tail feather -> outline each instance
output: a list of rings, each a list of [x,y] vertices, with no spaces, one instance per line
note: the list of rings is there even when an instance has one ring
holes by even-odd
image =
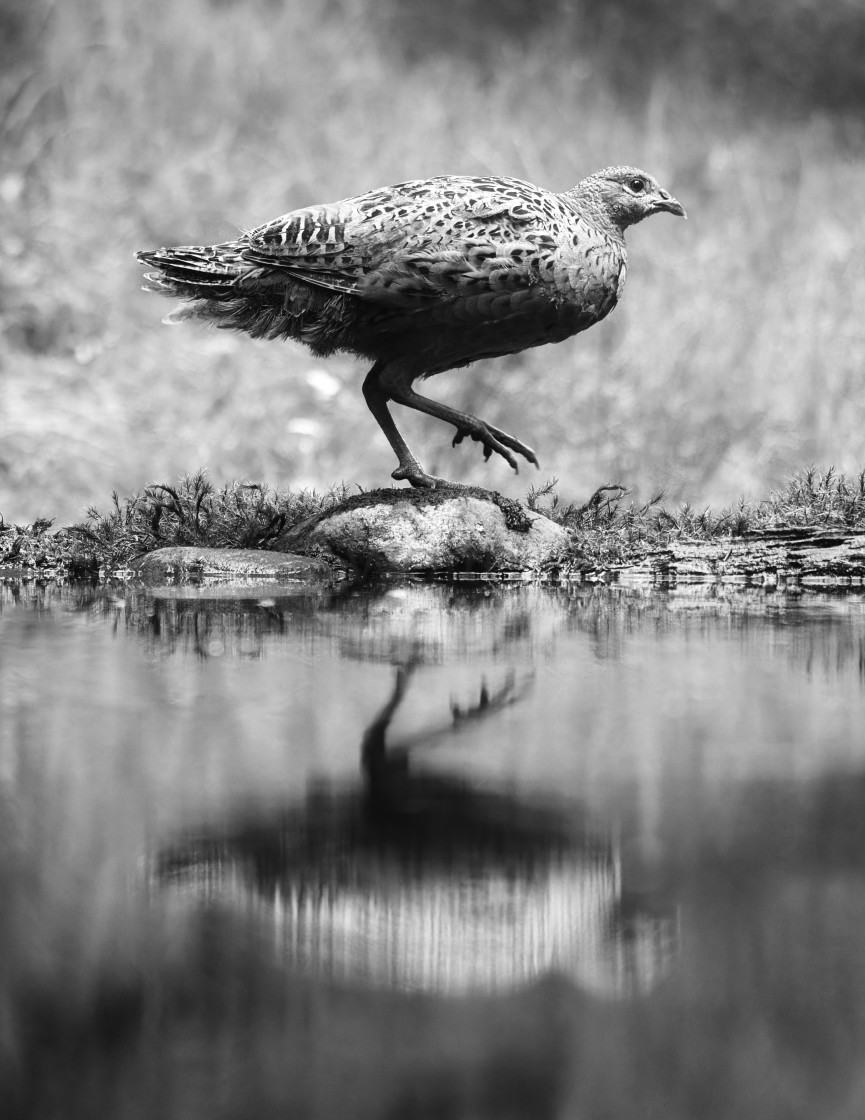
[[[166,325],[177,325],[188,321],[197,320],[209,323],[214,322],[214,305],[207,300],[196,300],[176,306],[161,319],[162,323]]]
[[[135,257],[158,271],[145,274],[148,290],[194,298],[196,291],[204,289],[207,296],[218,298],[219,289],[227,293],[249,268],[234,246],[229,244],[203,247],[195,246],[185,246],[137,252]]]
[[[162,319],[168,325],[194,321],[244,332],[255,338],[294,338],[306,343],[316,355],[324,356],[339,350],[352,350],[352,321],[347,312],[347,295],[297,279],[282,269],[270,269],[245,259],[237,242],[205,247],[180,247],[141,251],[135,256],[152,270],[145,273],[145,289],[183,301]]]

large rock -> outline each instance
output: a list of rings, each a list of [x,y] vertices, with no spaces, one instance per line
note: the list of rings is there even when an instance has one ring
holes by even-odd
[[[481,489],[467,487],[459,490],[445,489],[429,491],[396,489],[378,490],[358,495],[325,513],[314,516],[288,532],[276,543],[287,551],[321,557],[362,572],[494,571],[533,571],[552,561],[569,540],[566,531],[543,515],[527,509],[520,503]]]

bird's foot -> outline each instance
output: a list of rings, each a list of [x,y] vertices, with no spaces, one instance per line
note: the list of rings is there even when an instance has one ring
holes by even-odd
[[[460,490],[469,488],[464,485],[439,477],[428,474],[418,463],[403,464],[392,472],[391,477],[397,481],[407,480],[414,488]]]
[[[473,421],[458,427],[452,443],[454,447],[468,437],[484,445],[484,460],[489,460],[494,451],[502,456],[517,473],[519,469],[517,461],[511,451],[521,455],[529,462],[539,468],[539,462],[533,450],[514,437],[492,425],[482,421]]]

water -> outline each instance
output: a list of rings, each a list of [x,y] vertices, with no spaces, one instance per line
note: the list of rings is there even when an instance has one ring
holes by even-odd
[[[851,1118],[865,1112],[865,596],[702,589],[683,591],[408,584],[361,590],[60,588],[6,583],[0,595],[0,1043],[3,1117],[466,1117]]]

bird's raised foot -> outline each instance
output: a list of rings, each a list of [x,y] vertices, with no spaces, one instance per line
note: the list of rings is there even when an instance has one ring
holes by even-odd
[[[485,422],[474,420],[458,427],[452,443],[454,447],[468,437],[483,444],[485,461],[489,460],[494,451],[503,457],[518,474],[519,469],[517,461],[510,452],[515,451],[539,469],[539,462],[533,450],[519,440],[500,429]]]

